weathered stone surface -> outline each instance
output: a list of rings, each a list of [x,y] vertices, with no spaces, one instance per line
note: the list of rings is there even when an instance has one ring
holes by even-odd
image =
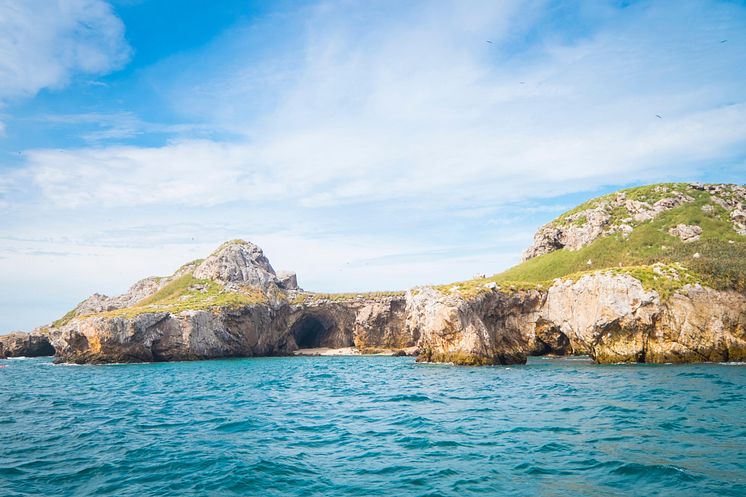
[[[124,294],[114,297],[110,297],[96,293],[79,304],[74,310],[75,316],[81,316],[120,309],[131,306],[143,299],[155,293],[173,279],[171,278],[150,277],[141,280],[136,283]]]
[[[532,318],[542,299],[538,292],[527,292],[507,293],[495,292],[483,293],[473,300],[465,300],[455,295],[444,295],[431,288],[421,288],[407,293],[406,325],[414,337],[419,337],[417,344],[421,352],[419,360],[433,362],[451,362],[457,364],[505,364],[526,363],[528,349],[525,329],[530,327]]]
[[[524,252],[523,261],[564,248],[568,250],[577,250],[591,243],[600,237],[620,232],[625,238],[633,229],[633,225],[652,220],[663,212],[693,201],[693,198],[678,191],[660,186],[655,193],[668,195],[653,203],[628,198],[624,192],[620,192],[604,200],[600,201],[594,206],[569,215],[560,223],[554,221],[540,228],[535,235],[533,244]],[[612,213],[621,209],[625,210],[629,217],[612,223]]]
[[[295,272],[289,271],[277,271],[277,278],[278,284],[283,290],[295,291],[300,290],[297,280],[297,276]]]
[[[373,300],[354,300],[338,302],[320,301],[309,304],[285,304],[275,308],[268,305],[254,305],[232,310],[224,309],[209,311],[187,311],[174,315],[167,313],[147,313],[132,318],[114,317],[100,317],[75,320],[53,333],[53,341],[59,361],[85,363],[163,361],[278,355],[287,355],[300,348],[321,347],[337,348],[355,346],[361,349],[402,349],[414,346],[416,341],[403,326],[405,304],[403,296]]]
[[[261,248],[249,242],[240,241],[225,244],[201,263],[194,272],[195,277],[201,279],[209,279],[227,285],[246,285],[255,286],[266,290],[273,285],[277,285],[278,281],[274,270]]]
[[[711,361],[746,361],[746,296],[735,292],[721,292],[696,285],[685,287],[681,293],[674,295],[659,315],[655,327],[647,338],[645,353],[646,362],[665,363],[681,363]]]
[[[678,224],[678,225],[669,229],[669,234],[678,238],[687,243],[699,240],[702,233],[702,228],[698,226],[694,225]]]
[[[469,301],[460,300],[452,295],[446,297],[430,291],[421,291],[409,306],[414,304],[415,312],[407,314],[408,323],[414,320],[422,337],[418,343],[426,360],[447,360],[470,364],[524,362],[526,354],[571,353],[587,353],[599,363],[634,362],[689,362],[743,360],[746,356],[746,296],[735,292],[726,292],[690,285],[663,302],[655,291],[646,291],[640,282],[631,276],[600,272],[584,276],[577,281],[559,280],[546,292],[522,291],[505,294],[494,292]]]
[[[743,205],[739,205],[730,213],[730,217],[734,225],[734,229],[741,235],[746,236],[746,209]]]
[[[551,323],[572,341],[577,343],[599,362],[640,362],[645,360],[642,353],[645,331],[651,329],[660,304],[658,293],[645,291],[639,281],[627,275],[614,275],[602,272],[584,276],[577,281],[557,281],[548,291],[546,302],[540,312],[541,317],[545,323]]]
[[[9,334],[0,336],[0,358],[11,357],[36,357],[49,356],[53,355],[55,351],[49,340],[48,336],[39,332],[26,333],[22,332],[14,332]]]

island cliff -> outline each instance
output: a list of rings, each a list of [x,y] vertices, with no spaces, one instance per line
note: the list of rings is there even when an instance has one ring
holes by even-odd
[[[478,365],[524,363],[529,355],[558,354],[588,354],[598,363],[746,361],[746,188],[735,185],[666,184],[625,190],[587,202],[540,229],[521,264],[500,274],[441,286],[415,288],[403,293],[321,294],[300,290],[294,273],[275,271],[259,246],[240,240],[225,243],[207,258],[184,265],[170,277],[141,279],[126,293],[115,298],[94,294],[58,321],[29,334],[0,337],[0,355],[21,355],[25,348],[55,353],[57,362],[92,363],[183,360],[292,354],[298,348],[354,346],[363,351],[418,351],[418,360]]]

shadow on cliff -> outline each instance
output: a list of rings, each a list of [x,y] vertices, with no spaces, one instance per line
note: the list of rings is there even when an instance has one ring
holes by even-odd
[[[306,314],[299,318],[290,329],[290,333],[293,337],[299,349],[320,348],[333,348],[350,347],[354,345],[351,334],[344,333],[335,321],[325,316],[313,314]]]

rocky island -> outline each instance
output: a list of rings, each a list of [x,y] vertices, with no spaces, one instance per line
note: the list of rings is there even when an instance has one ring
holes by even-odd
[[[246,240],[227,241],[205,259],[187,263],[170,276],[145,278],[117,298],[94,294],[57,321],[27,334],[17,333],[0,337],[0,356],[54,354],[57,362],[96,363],[191,360],[233,357],[288,355],[299,349],[355,347],[358,351],[418,354],[418,360],[473,365],[525,363],[529,355],[589,354],[597,363],[637,362],[664,363],[746,360],[746,187],[735,185],[679,184],[652,185],[624,190],[586,202],[539,229],[520,264],[500,274],[439,286],[417,287],[404,292],[380,292],[353,294],[325,294],[302,291],[293,272],[276,272],[260,248]]]

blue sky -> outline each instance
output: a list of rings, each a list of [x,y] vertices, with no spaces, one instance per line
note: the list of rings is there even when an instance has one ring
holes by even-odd
[[[118,294],[142,276],[170,273],[185,261],[204,256],[225,239],[246,238],[262,246],[276,269],[296,269],[303,288],[324,291],[396,289],[468,278],[478,272],[495,273],[517,262],[536,228],[584,199],[622,187],[660,181],[744,182],[746,175],[746,3],[731,1],[567,1],[341,1],[63,0],[5,0],[0,7],[0,332],[28,328],[51,321],[93,292]]]

